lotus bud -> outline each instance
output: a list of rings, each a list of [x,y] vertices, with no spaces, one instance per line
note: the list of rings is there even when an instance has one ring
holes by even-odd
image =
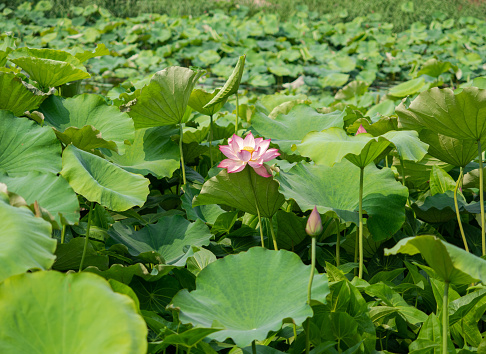
[[[305,231],[309,236],[314,237],[315,237],[321,234],[323,230],[321,218],[316,206],[315,206],[308,219]]]
[[[367,131],[365,129],[362,124],[361,124],[358,129],[356,133],[356,135],[363,133],[367,133]]]

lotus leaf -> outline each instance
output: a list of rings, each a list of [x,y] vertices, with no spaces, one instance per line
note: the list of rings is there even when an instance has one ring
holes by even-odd
[[[84,196],[91,201],[97,202],[110,209],[116,211],[124,211],[136,205],[142,206],[147,198],[149,181],[142,176],[128,172],[104,159],[79,149],[70,144],[63,152],[63,166],[61,174],[70,184],[74,191]]]
[[[127,296],[114,292],[107,281],[93,274],[64,274],[52,271],[43,271],[12,277],[0,284],[0,313],[2,320],[0,335],[0,352],[5,353],[27,353],[31,352],[54,353],[140,353],[146,353],[147,347],[146,337],[148,332],[143,318],[138,314],[134,301]],[[33,332],[32,325],[37,329]]]
[[[43,173],[58,173],[61,168],[61,146],[55,136],[54,132],[48,127],[42,127],[27,118],[17,118],[7,111],[0,111],[0,173],[6,173],[11,176],[20,176],[25,175],[34,170]]]
[[[299,326],[307,317],[313,316],[311,308],[306,302],[307,293],[306,288],[311,266],[305,266],[296,254],[284,250],[272,251],[255,246],[247,252],[228,256],[210,264],[200,272],[196,280],[196,290],[190,293],[184,289],[173,298],[172,306],[180,311],[179,317],[182,322],[209,328],[214,327],[223,329],[208,336],[220,341],[231,337],[239,347],[246,347],[254,340],[264,340],[270,331],[277,331],[282,325],[282,320],[290,318]],[[324,302],[329,291],[326,275],[315,275],[312,294],[314,299]]]

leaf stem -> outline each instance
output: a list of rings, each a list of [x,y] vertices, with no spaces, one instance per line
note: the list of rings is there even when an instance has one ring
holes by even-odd
[[[265,248],[264,241],[263,231],[262,224],[262,220],[260,212],[258,205],[258,203],[255,203],[256,208],[257,210],[257,214],[259,222],[260,229],[261,243],[263,248]]]
[[[239,101],[238,92],[235,93],[236,97],[236,116],[235,129],[235,133],[236,135],[238,131],[239,115]]]
[[[182,143],[183,139],[183,132],[182,123],[183,122],[179,123],[180,133],[180,140],[179,142],[180,152],[181,166],[183,178],[183,185],[187,184],[186,183],[186,178],[184,162],[183,153]]]
[[[316,237],[311,237],[312,240],[311,245],[311,271],[309,280],[308,284],[307,295],[307,302],[310,306],[311,298],[311,292],[315,269],[316,249]]]
[[[362,206],[364,178],[364,167],[360,168],[360,175],[359,198],[359,273],[358,275],[361,280],[362,278],[364,262],[363,257],[364,257],[363,242],[363,215]]]
[[[278,251],[278,249],[276,237],[274,232],[273,225],[272,217],[270,217],[269,220],[270,225],[270,229],[272,237],[274,248],[275,251]]]
[[[469,252],[469,250],[467,242],[463,228],[458,205],[457,194],[459,187],[462,183],[463,175],[463,167],[460,167],[460,174],[456,183],[456,185],[454,191],[454,201],[456,213],[457,218],[459,227],[464,245],[466,251]]]
[[[87,250],[87,248],[89,240],[90,229],[92,217],[93,206],[94,202],[90,202],[90,205],[88,217],[88,221],[86,233],[84,246],[82,255],[80,263],[79,272],[81,272],[82,271],[85,258]]]
[[[482,256],[486,255],[486,251],[485,222],[484,199],[484,194],[483,196],[484,191],[483,180],[483,169],[482,152],[481,143],[480,139],[477,140],[478,146],[479,168],[479,181],[480,199],[481,221],[482,248]]]
[[[339,267],[340,265],[340,228],[340,219],[338,218],[334,220],[336,220],[337,232],[336,251],[336,266]]]
[[[210,162],[212,168],[213,166],[213,162],[212,149],[213,131],[213,115],[210,115],[210,123],[209,140],[209,146]]]
[[[449,323],[448,308],[449,302],[448,297],[449,283],[447,280],[445,283],[443,298],[442,321],[442,353],[447,353],[448,348],[448,335]]]
[[[256,343],[254,339],[252,342],[252,354],[257,354],[256,345]]]
[[[65,240],[66,225],[64,224],[63,223],[61,234],[61,244],[63,244]]]

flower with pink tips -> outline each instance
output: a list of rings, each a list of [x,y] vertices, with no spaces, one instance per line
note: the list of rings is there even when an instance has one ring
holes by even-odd
[[[263,163],[273,159],[280,155],[277,149],[268,149],[271,139],[264,140],[263,138],[254,138],[251,131],[244,139],[234,134],[231,138],[228,139],[228,145],[220,145],[218,149],[229,159],[224,159],[218,166],[218,167],[227,169],[228,173],[234,173],[242,171],[248,163],[255,171],[258,174],[263,177],[271,177]]]

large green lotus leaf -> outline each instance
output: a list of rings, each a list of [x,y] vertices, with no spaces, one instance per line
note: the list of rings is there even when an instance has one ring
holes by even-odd
[[[173,66],[157,72],[154,75],[147,86],[143,87],[139,96],[129,104],[130,106],[129,115],[133,118],[136,129],[158,126],[177,124],[183,120],[192,90],[195,84],[203,72],[189,69],[181,67]]]
[[[287,199],[293,198],[299,205],[302,210],[310,210],[316,206],[321,214],[327,214],[335,217],[338,216],[346,221],[358,223],[359,175],[361,170],[349,162],[345,160],[331,167],[300,162],[288,172],[281,172],[275,177],[280,184],[280,190]],[[382,240],[394,234],[401,226],[405,219],[405,204],[408,194],[408,190],[395,180],[393,172],[386,168],[380,170],[370,163],[364,170],[363,209],[368,213],[367,225],[375,240]],[[388,205],[384,209],[383,205]]]
[[[126,113],[122,112],[115,106],[108,105],[102,96],[91,94],[83,94],[72,98],[64,99],[58,96],[52,96],[45,100],[40,108],[40,112],[44,113],[45,122],[61,133],[68,134],[69,128],[74,127],[82,130],[76,134],[82,133],[86,126],[90,125],[100,132],[100,140],[97,147],[105,147],[113,149],[114,142],[122,154],[125,147],[124,140],[132,141],[134,138],[134,125],[132,120]],[[86,143],[91,148],[90,142],[93,143],[93,137],[88,134],[85,141],[74,140],[80,145],[74,144],[78,148],[85,150]],[[110,147],[102,145],[103,141],[108,142]],[[74,132],[69,133],[72,137]]]
[[[443,89],[433,88],[422,93],[415,98],[406,109],[402,102],[396,109],[399,119],[403,127],[410,126],[417,127],[423,127],[438,133],[461,140],[478,140],[483,138],[486,134],[486,90],[482,90],[475,87],[469,87],[464,89],[461,93],[455,95],[453,91],[447,88]]]
[[[410,354],[436,353],[438,354],[442,352],[442,332],[441,323],[439,319],[436,314],[432,313],[423,324],[420,330],[420,332],[416,340],[409,345]],[[448,353],[452,354],[456,353],[452,340],[448,337]]]
[[[58,244],[56,251],[56,260],[52,268],[52,269],[62,271],[75,270],[75,271],[79,270],[81,259],[84,258],[83,268],[88,266],[92,266],[105,271],[108,269],[109,262],[109,258],[107,254],[100,254],[89,241],[86,247],[86,251],[84,251],[85,245],[85,237],[75,237],[68,243]]]
[[[174,171],[180,167],[180,151],[178,146],[171,140],[171,136],[176,135],[179,130],[169,126],[163,127],[155,127],[136,130],[134,140],[132,144],[125,147],[125,153],[121,155],[108,151],[104,151],[106,158],[128,171],[145,175],[150,173],[158,178],[171,177]]]
[[[420,139],[429,145],[428,153],[442,161],[452,165],[464,167],[475,158],[478,154],[477,142],[473,140],[461,140],[443,135],[428,129],[424,129],[419,132]],[[486,136],[482,142],[486,145]]]
[[[26,118],[16,118],[12,113],[5,111],[0,111],[0,173],[6,173],[12,176],[17,176],[24,175],[32,171],[36,171],[44,173],[58,173],[61,168],[61,146],[54,133],[50,128],[40,126],[33,121]]]
[[[380,137],[376,140],[370,140],[363,148],[359,154],[352,154],[352,153],[345,155],[345,158],[351,162],[358,167],[363,168],[372,162],[382,154],[390,144],[390,141]]]
[[[187,258],[192,255],[187,249],[191,246],[195,246],[199,247],[209,244],[209,240],[212,236],[208,228],[201,219],[197,219],[193,224],[180,215],[163,216],[156,224],[147,225],[139,231],[135,231],[132,227],[124,225],[120,223],[115,223],[109,232],[110,238],[127,246],[129,253],[136,257],[142,253],[155,251],[162,256],[167,264],[180,265],[184,265]]]
[[[416,162],[422,160],[427,153],[428,145],[420,140],[417,131],[390,131],[380,136],[386,139],[393,143],[397,150],[399,155],[402,159]]]
[[[403,83],[397,85],[393,87],[389,90],[389,95],[395,97],[404,97],[417,93],[422,89],[425,84],[425,82],[424,78],[416,78],[418,79],[413,79]]]
[[[111,141],[107,141],[101,137],[101,132],[91,125],[87,125],[81,128],[73,127],[67,128],[64,132],[60,132],[57,130],[55,130],[56,135],[61,142],[65,145],[73,144],[75,146],[83,150],[95,153],[94,149],[101,148],[109,149],[117,151],[118,148],[115,142]]]
[[[48,96],[42,92],[32,87],[29,89],[26,84],[23,83],[21,79],[17,77],[12,73],[0,71],[0,110],[7,110],[18,116],[23,115],[25,111],[36,109]]]
[[[237,93],[243,73],[245,64],[246,55],[242,55],[244,56],[240,56],[235,68],[223,87],[213,99],[204,106],[204,108],[209,108],[218,104],[221,102],[225,101],[233,94]]]
[[[258,112],[252,117],[252,126],[260,136],[272,139],[272,143],[277,144],[281,150],[288,154],[293,154],[292,145],[300,143],[307,133],[314,131],[319,131],[334,127],[342,128],[344,123],[343,120],[343,112],[336,111],[326,114],[317,113],[315,109],[307,105],[300,104],[295,106],[286,114],[280,114],[274,119],[272,119],[262,113]]]
[[[10,61],[11,60],[25,57],[29,57],[43,59],[48,59],[48,60],[65,62],[71,64],[80,69],[84,68],[80,60],[70,53],[65,51],[45,48],[39,49],[35,48],[21,47],[12,52],[9,56]]]
[[[41,173],[32,171],[26,175],[19,177],[11,177],[4,175],[0,175],[0,182],[6,184],[9,190],[21,196],[29,205],[37,201],[40,207],[47,210],[55,222],[58,227],[67,224],[72,225],[78,223],[79,219],[79,204],[76,194],[65,179],[52,173]]]
[[[439,160],[427,154],[423,159],[418,162],[403,160],[405,171],[405,175],[407,183],[413,183],[417,187],[419,187],[425,183],[430,179],[430,174],[434,166],[441,167],[445,171],[452,170],[453,166]],[[393,160],[393,165],[401,172],[400,160],[396,156]]]
[[[190,293],[186,290],[182,290],[173,298],[172,306],[180,311],[179,317],[182,322],[209,328],[214,327],[223,329],[208,336],[221,342],[228,338],[232,338],[238,347],[245,347],[255,340],[265,340],[269,331],[279,331],[284,319],[290,318],[298,325],[313,314],[311,308],[306,302],[308,277],[310,273],[310,266],[305,266],[297,255],[286,250],[272,251],[255,246],[248,251],[222,258],[210,264],[200,272],[196,280],[196,290]],[[323,302],[329,291],[326,274],[314,277],[313,298]]]
[[[306,135],[300,144],[296,144],[297,148],[301,155],[309,157],[317,164],[331,166],[339,162],[348,154],[359,155],[361,152],[370,141],[374,139],[370,134],[360,134],[356,136],[349,136],[342,128],[330,128],[321,132],[312,132]]]
[[[479,188],[479,169],[475,169],[465,174],[463,181],[463,188]],[[486,181],[483,181],[483,186],[486,186]],[[486,168],[483,168],[483,174],[485,169]]]
[[[259,175],[250,166],[246,166],[243,171],[235,173],[228,173],[226,169],[223,170],[217,175],[208,180],[204,183],[200,193],[193,201],[193,207],[202,205],[213,204],[224,204],[254,215],[258,215],[256,204],[258,206],[261,216],[269,218],[273,216],[284,202],[284,196],[278,192],[278,184],[272,177],[266,178]]]
[[[443,281],[450,282],[454,284],[469,284],[480,281],[486,284],[486,261],[458,247],[445,242],[434,236],[430,235],[410,237],[400,240],[392,249],[385,249],[385,255],[394,255],[398,253],[413,255],[420,253],[430,266]]]
[[[2,245],[0,252],[0,283],[11,276],[23,273],[31,269],[47,269],[51,267],[55,258],[54,253],[57,242],[51,238],[52,229],[50,224],[41,218],[36,218],[28,208],[22,207],[18,208],[10,205],[5,186],[0,191],[0,222],[2,226],[0,229],[0,241]]]
[[[93,50],[86,50],[82,52],[75,54],[75,57],[82,63],[92,58],[97,57],[108,55],[110,55],[110,51],[106,48],[105,44],[102,43],[97,45],[97,47]]]
[[[121,168],[102,158],[79,149],[70,144],[64,151],[62,157],[62,162],[63,166],[61,174],[69,183],[76,193],[83,195],[87,199],[100,204],[114,211],[123,211],[137,205],[142,206],[145,202],[146,198],[149,193],[149,181],[142,176],[128,172]]]
[[[452,64],[450,62],[446,62],[438,61],[437,59],[433,58],[427,61],[422,65],[421,70],[417,72],[416,76],[426,75],[437,78],[442,74],[448,71],[453,68],[457,70],[457,67],[454,68]]]
[[[197,196],[200,192],[200,190],[195,188],[188,184],[187,184],[182,187],[184,193],[182,197],[181,196],[182,203],[181,207],[185,210],[187,215],[187,219],[194,221],[200,219],[205,222],[211,224],[215,223],[219,215],[223,214],[224,210],[216,204],[205,205],[197,206],[193,207],[192,202],[195,196]]]
[[[64,274],[51,271],[20,275],[10,278],[0,285],[0,314],[2,321],[0,327],[0,352],[5,353],[116,353],[125,354],[146,353],[147,347],[147,330],[145,322],[138,313],[134,302],[130,297],[114,292],[106,280],[93,274],[83,273]]]
[[[219,103],[207,108],[203,107],[214,98],[220,91],[220,89],[216,89],[211,93],[207,92],[202,89],[194,89],[191,94],[188,104],[191,108],[204,115],[211,116],[217,113],[225,104],[227,99],[220,101]]]
[[[32,57],[20,57],[16,59],[11,59],[11,61],[28,73],[30,78],[31,79],[37,81],[41,87],[46,88],[59,86],[66,83],[91,77],[84,67],[83,69],[66,62]]]

